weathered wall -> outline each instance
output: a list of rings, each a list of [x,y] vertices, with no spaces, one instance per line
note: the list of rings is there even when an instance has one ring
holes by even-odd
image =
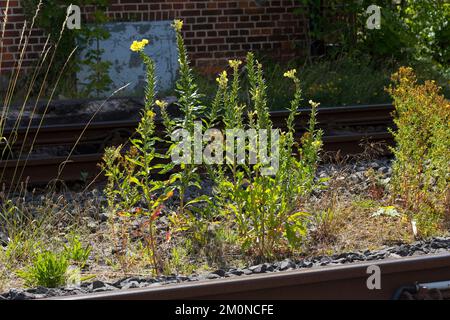
[[[111,91],[102,93],[107,95],[127,84],[130,85],[120,93],[131,95],[138,93],[145,87],[145,66],[137,53],[130,51],[130,45],[133,40],[148,39],[151,43],[145,48],[145,52],[155,61],[155,65],[158,91],[163,92],[172,88],[176,78],[178,69],[178,57],[176,45],[176,37],[175,32],[171,26],[172,20],[161,20],[163,21],[129,22],[114,22],[105,24],[104,27],[109,31],[110,35],[109,39],[100,41],[99,45],[104,50],[101,60],[110,62],[111,66],[109,70],[109,75],[112,81]],[[83,89],[84,84],[88,82],[89,72],[88,68],[83,68],[77,75],[79,88]]]
[[[230,58],[244,56],[245,52],[249,50],[258,51],[262,50],[271,52],[275,57],[286,58],[294,55],[293,45],[295,41],[301,41],[304,35],[305,23],[292,13],[297,1],[291,0],[276,1],[272,0],[242,0],[238,1],[222,0],[162,0],[158,1],[150,0],[111,0],[108,14],[112,21],[159,21],[180,18],[185,20],[184,35],[188,51],[193,61],[194,65],[207,72],[215,72]],[[21,50],[18,48],[20,32],[25,18],[20,4],[22,0],[9,0],[8,21],[3,42],[4,47],[1,66],[2,70],[12,70]],[[23,63],[24,67],[31,65],[41,50],[45,39],[44,32],[35,29],[29,42],[30,46]],[[82,9],[84,13],[83,22],[87,22],[89,13],[93,8],[86,7]],[[0,0],[0,7],[3,11],[6,7],[6,0]]]

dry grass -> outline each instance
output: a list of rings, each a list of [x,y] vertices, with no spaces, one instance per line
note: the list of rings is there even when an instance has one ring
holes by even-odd
[[[337,210],[335,242],[332,247],[334,252],[351,251],[369,249],[373,250],[385,245],[390,245],[401,242],[409,242],[414,240],[413,234],[408,220],[404,217],[373,217],[372,214],[384,204],[375,202],[373,207],[361,207],[357,201],[343,203]]]
[[[375,182],[368,182],[368,188],[363,191],[361,185],[351,181],[348,177],[349,173],[345,168],[335,174],[329,181],[329,187],[319,197],[308,199],[304,207],[307,212],[313,213],[309,239],[306,250],[307,254],[333,254],[339,252],[363,250],[369,249],[374,250],[386,245],[391,245],[397,243],[414,241],[414,237],[409,219],[399,210],[399,217],[385,216],[372,216],[378,209],[389,206],[390,202],[386,190],[377,186]],[[369,178],[372,173],[369,169],[366,174]]]
[[[35,221],[46,221],[25,232],[22,237],[26,237],[38,246],[26,248],[20,259],[5,255],[6,250],[0,251],[0,292],[12,287],[22,287],[23,283],[14,272],[28,264],[38,248],[49,248],[58,251],[69,234],[76,233],[84,244],[89,244],[92,249],[89,261],[82,275],[90,280],[112,281],[127,276],[153,276],[151,264],[152,260],[148,253],[143,239],[146,239],[140,226],[146,219],[125,221],[117,215],[110,215],[107,222],[100,222],[103,209],[101,192],[78,194],[69,193],[43,197],[35,196],[35,202],[24,203],[27,212],[40,213],[41,219],[47,215],[48,219]],[[400,211],[399,217],[385,216],[372,216],[377,210],[390,204],[387,192],[383,190],[377,193],[371,192],[370,188],[364,191],[362,187],[348,178],[349,171],[344,167],[329,180],[329,187],[316,196],[306,199],[302,209],[312,214],[308,237],[302,255],[314,256],[369,249],[374,250],[386,245],[411,242],[415,240],[411,229],[410,220]],[[166,274],[176,273],[188,275],[193,272],[200,273],[227,266],[242,267],[250,263],[233,242],[233,235],[227,235],[222,230],[215,234],[205,250],[200,250],[181,233],[168,242],[160,238],[161,252],[167,261]],[[167,227],[168,208],[162,220],[161,228]],[[207,256],[214,252],[218,256],[214,257]]]

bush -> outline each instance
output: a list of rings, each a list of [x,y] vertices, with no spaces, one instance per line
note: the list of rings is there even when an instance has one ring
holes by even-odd
[[[50,42],[55,46],[55,51],[50,63],[53,67],[47,69],[43,74],[39,74],[38,83],[47,81],[51,84],[55,82],[60,72],[64,70],[65,80],[57,90],[66,96],[94,96],[98,97],[111,88],[112,82],[109,76],[109,70],[111,63],[107,61],[101,61],[101,57],[104,51],[99,45],[100,40],[109,39],[110,35],[101,25],[109,20],[106,11],[110,0],[73,0],[69,2],[61,0],[22,0],[21,3],[28,21],[34,21],[36,27],[45,31],[50,38]],[[92,9],[89,26],[84,26],[80,29],[67,29],[64,24],[67,14],[66,10],[69,5],[88,6]],[[76,83],[75,74],[83,66],[88,70],[89,74],[87,83]],[[67,58],[76,46],[78,50],[73,60],[69,64],[65,65]],[[84,88],[78,93],[77,88],[80,84]],[[51,87],[47,87],[47,93],[51,94]],[[37,95],[40,88],[35,88]],[[84,51],[83,58],[79,53]]]
[[[388,90],[394,100],[395,109],[394,120],[398,130],[392,132],[396,142],[396,147],[392,149],[395,156],[392,185],[393,193],[402,201],[404,206],[417,221],[418,229],[422,236],[427,236],[435,230],[442,219],[449,218],[448,213],[450,202],[449,192],[450,172],[449,166],[450,160],[450,104],[440,93],[440,88],[432,81],[427,81],[423,84],[418,84],[415,74],[411,68],[402,67],[392,77],[393,83]],[[429,217],[434,217],[431,222]]]
[[[37,256],[29,267],[22,271],[18,272],[18,275],[25,280],[25,284],[30,287],[35,286],[42,286],[50,288],[54,288],[66,285],[69,263],[65,254],[59,254],[48,251],[43,252],[37,255]]]

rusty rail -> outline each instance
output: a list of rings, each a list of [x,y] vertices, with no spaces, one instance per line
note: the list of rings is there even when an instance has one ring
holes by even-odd
[[[392,118],[391,113],[394,107],[390,104],[380,104],[378,105],[368,105],[340,107],[319,108],[317,119],[320,126],[326,130],[333,127],[350,125],[355,126],[382,125],[386,126],[392,124]],[[65,145],[72,146],[85,128],[87,123],[71,123],[69,124],[50,125],[39,128],[33,125],[29,128],[21,127],[17,130],[17,139],[14,145],[30,144],[33,137],[38,133],[34,146]],[[90,143],[102,141],[110,136],[112,132],[117,131],[132,132],[136,129],[138,122],[133,120],[124,120],[122,121],[112,121],[92,122],[86,129],[81,139],[80,143]],[[289,111],[271,111],[271,118],[275,127],[284,128],[286,119],[289,114]],[[310,115],[310,109],[299,109],[300,114],[296,119],[296,128],[300,131],[305,128]],[[158,129],[162,126],[160,119],[157,119],[156,124]],[[7,128],[4,134],[7,138],[11,133]]]
[[[82,175],[89,180],[100,172],[98,166],[104,146],[109,145],[117,145],[126,141],[130,135],[134,132],[138,121],[126,120],[119,121],[93,122],[88,126],[84,123],[45,126],[41,127],[19,128],[15,145],[25,145],[25,150],[31,146],[32,139],[37,134],[33,148],[43,147],[66,146],[70,148],[75,144],[81,133],[85,130],[78,144],[80,148],[84,146],[96,146],[87,154],[74,154],[65,165],[59,177],[63,181],[76,181],[81,180]],[[318,121],[325,132],[337,126],[373,126],[377,125],[388,126],[392,123],[392,111],[394,106],[387,104],[379,105],[353,106],[346,107],[320,108],[318,115]],[[14,159],[0,161],[0,170],[5,172],[2,183],[13,184],[19,181],[13,181],[13,173],[16,166],[18,167],[17,172],[23,172],[22,179],[29,177],[28,181],[32,184],[45,184],[57,177],[61,163],[65,161],[66,157],[65,156],[39,159],[19,160]],[[373,142],[385,142],[392,145],[392,136],[387,132],[377,132],[373,133],[351,133],[336,135],[324,135],[324,151],[339,151],[343,154],[354,154],[362,152],[362,147],[358,144],[364,139]],[[301,109],[296,121],[296,128],[300,133],[305,127],[310,114],[310,109]],[[288,111],[272,111],[271,117],[275,127],[283,128]],[[161,127],[162,123],[157,122],[157,133]],[[12,134],[6,130],[5,136]]]
[[[197,299],[204,300],[227,299],[260,300],[327,299],[391,299],[399,288],[425,282],[445,281],[450,280],[450,253],[437,255],[430,255],[356,263],[347,265],[331,266],[254,275],[215,280],[208,280],[178,284],[171,284],[155,287],[125,290],[121,290],[84,295],[61,297],[55,299],[74,300],[171,300]],[[381,290],[369,290],[367,286],[367,280],[370,275],[366,272],[371,264],[380,267]]]

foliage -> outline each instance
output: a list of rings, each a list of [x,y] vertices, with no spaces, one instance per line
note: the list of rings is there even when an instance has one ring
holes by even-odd
[[[103,168],[108,179],[108,183],[105,192],[107,194],[109,207],[111,211],[123,217],[136,217],[144,215],[147,219],[149,236],[147,240],[147,247],[149,255],[153,260],[154,268],[157,273],[162,269],[162,263],[158,255],[155,222],[161,212],[164,201],[171,197],[173,192],[168,186],[168,181],[157,181],[152,178],[152,174],[163,167],[156,162],[164,156],[158,154],[154,144],[159,140],[155,135],[155,128],[153,107],[155,103],[155,87],[156,83],[154,62],[142,51],[149,40],[145,39],[140,42],[132,43],[131,50],[139,54],[146,67],[147,81],[145,92],[145,104],[140,122],[136,131],[137,137],[130,139],[131,147],[125,155],[120,154],[121,147],[105,149]],[[141,200],[145,203],[145,208],[137,207]],[[166,189],[159,195],[155,194],[162,189]]]
[[[267,87],[267,93],[268,105],[271,110],[284,110],[289,103],[290,97],[294,92],[294,88],[286,85],[286,81],[278,75],[287,69],[296,68],[299,72],[298,76],[301,81],[303,96],[303,101],[320,101],[322,107],[362,104],[391,103],[391,99],[388,93],[383,90],[390,82],[390,75],[399,68],[399,63],[393,59],[387,59],[381,63],[373,59],[369,54],[358,51],[333,57],[322,57],[314,59],[312,64],[305,64],[299,58],[285,63],[281,63],[268,57],[258,56],[258,60],[265,66],[264,71]],[[414,61],[410,63],[417,72],[418,79],[422,80],[429,79],[435,79],[438,84],[443,87],[443,92],[446,97],[450,95],[450,86],[449,77],[435,68],[432,64],[426,61]],[[215,97],[216,85],[214,80],[204,76],[197,75],[196,80],[202,93],[206,93],[203,104],[211,105]],[[248,92],[248,81],[244,78],[241,82],[241,92]],[[245,94],[241,94],[243,101],[247,100]]]
[[[218,232],[213,226],[219,221],[230,221],[238,227],[239,241],[247,249],[253,246],[258,257],[271,256],[275,250],[286,248],[287,242],[292,247],[298,247],[306,231],[306,214],[296,210],[300,198],[315,188],[314,176],[321,144],[321,132],[316,129],[315,118],[318,104],[312,102],[310,125],[302,139],[302,147],[298,148],[295,143],[294,119],[301,102],[301,84],[294,69],[285,73],[285,77],[292,80],[295,91],[294,97],[289,106],[290,114],[287,124],[288,131],[279,133],[280,139],[273,143],[279,143],[280,155],[280,169],[271,176],[261,174],[271,168],[262,168],[267,163],[264,154],[258,154],[257,165],[251,166],[233,159],[225,164],[205,164],[207,171],[216,186],[214,199],[204,195],[187,199],[186,194],[188,188],[201,189],[198,170],[203,166],[190,154],[179,163],[171,162],[164,167],[163,173],[171,172],[169,181],[156,183],[147,174],[158,167],[151,164],[156,156],[154,142],[160,139],[155,137],[153,119],[154,113],[149,109],[154,104],[158,105],[167,135],[181,128],[192,138],[198,132],[203,134],[206,130],[222,124],[224,129],[273,130],[269,114],[267,87],[261,63],[250,52],[247,56],[247,92],[241,90],[240,67],[242,62],[238,60],[229,61],[232,77],[229,82],[227,71],[222,72],[217,79],[218,87],[209,109],[204,107],[190,66],[181,32],[183,22],[176,19],[173,26],[176,31],[180,68],[176,89],[181,117],[172,119],[168,115],[165,101],[154,101],[154,63],[142,52],[147,42],[135,41],[130,48],[140,54],[147,68],[148,85],[146,93],[146,110],[137,131],[139,138],[131,140],[133,155],[120,156],[120,149],[108,149],[105,155],[105,168],[109,181],[106,189],[109,199],[110,207],[119,206],[118,210],[135,207],[143,196],[147,203],[157,205],[159,201],[147,199],[153,191],[169,186],[177,191],[179,200],[178,211],[169,216],[174,231],[184,232],[194,243],[206,245],[214,236],[207,235]],[[169,145],[168,156],[178,145],[177,141],[166,141]],[[146,168],[138,175],[142,179],[136,177],[136,167]],[[140,192],[130,186],[131,184],[138,184]],[[252,153],[250,145],[245,146]],[[149,204],[148,208],[158,209]],[[269,152],[276,151],[268,147]]]
[[[430,57],[440,63],[444,63],[448,54],[445,37],[449,31],[450,6],[446,1],[434,0],[412,0],[396,2],[389,0],[365,0],[361,1],[353,0],[328,0],[324,6],[322,0],[297,0],[302,6],[297,9],[297,14],[307,14],[310,21],[310,27],[307,31],[309,38],[320,40],[329,44],[338,44],[343,51],[359,50],[365,53],[373,54],[374,58],[394,56],[402,60],[406,57]],[[373,30],[366,28],[366,21],[368,17],[365,10],[371,5],[380,6],[382,15],[381,28]]]
[[[17,267],[17,264],[27,263],[35,257],[35,254],[41,246],[43,236],[46,232],[46,228],[49,218],[44,208],[38,208],[30,209],[26,204],[24,200],[20,199],[7,198],[3,193],[0,193],[0,231],[5,232],[8,236],[8,242],[4,252],[6,259],[8,268],[13,267]],[[32,211],[38,212],[37,217],[33,217]]]
[[[191,274],[196,271],[197,268],[198,267],[189,262],[190,259],[188,247],[189,241],[185,241],[188,243],[184,243],[183,246],[175,246],[171,249],[170,256],[170,262],[168,265],[169,269],[165,272],[168,274]]]
[[[309,55],[314,55],[321,54],[325,49],[326,44],[339,44],[345,50],[354,43],[355,39],[356,26],[354,23],[354,14],[362,9],[361,3],[355,1],[327,0],[326,5],[320,0],[297,0],[300,7],[295,10],[296,15],[301,15],[305,20],[309,22],[306,27],[306,39],[308,48],[310,48]]]
[[[60,287],[66,284],[67,278],[67,274],[69,263],[65,255],[51,252],[48,250],[37,255],[31,265],[24,270],[19,271],[18,275],[25,280],[26,286],[42,286],[52,288]]]
[[[316,212],[313,217],[312,220],[314,226],[310,232],[311,241],[317,244],[321,245],[335,243],[337,235],[339,231],[339,223],[338,218],[336,213],[334,209],[330,207],[322,211]]]
[[[80,93],[87,96],[94,94],[99,96],[102,91],[108,90],[112,82],[108,74],[110,66],[109,62],[99,60],[104,51],[99,45],[99,41],[107,39],[111,35],[100,25],[108,20],[105,11],[109,4],[109,0],[75,0],[70,2],[59,0],[46,0],[40,8],[40,12],[36,21],[36,26],[44,30],[50,37],[50,41],[54,44],[58,43],[53,65],[49,70],[49,74],[47,78],[49,83],[53,83],[72,50],[77,46],[77,53],[86,52],[83,58],[79,55],[75,61],[68,66],[66,73],[68,75],[72,75],[79,70],[82,66],[86,66],[89,70],[88,83],[82,84],[84,88]],[[76,5],[81,7],[92,6],[94,10],[90,13],[91,17],[91,23],[90,27],[84,26],[80,30],[75,29],[71,30],[64,28],[64,23],[67,15],[66,11],[69,4]],[[21,2],[27,17],[33,17],[40,0],[25,0]],[[63,94],[73,95],[76,90],[76,83],[70,83],[71,77],[66,77],[63,90]],[[87,49],[93,45],[95,45],[95,49]]]
[[[333,59],[319,59],[313,64],[304,67],[299,77],[302,81],[302,85],[306,99],[311,99],[315,101],[320,101],[322,106],[334,106],[377,103],[386,103],[390,102],[390,98],[382,89],[389,84],[389,75],[394,71],[394,62],[385,62],[382,67],[378,66],[366,55],[347,55]]]
[[[200,97],[197,86],[194,79],[181,31],[183,24],[181,20],[175,20],[173,26],[176,33],[177,44],[179,60],[179,78],[176,83],[176,90],[178,98],[177,104],[183,116],[170,124],[166,119],[165,124],[167,132],[174,130],[181,129],[185,130],[193,137],[194,131],[195,121],[199,116],[203,109],[203,107],[200,102]],[[188,164],[184,162],[180,164],[181,171],[172,174],[170,178],[173,186],[178,190],[180,211],[181,216],[184,215],[186,207],[201,200],[196,198],[186,203],[185,195],[188,188],[193,187],[200,189],[200,177],[197,171],[199,166],[196,166],[194,157],[193,156]],[[174,169],[174,163],[167,165],[165,171]],[[172,149],[177,144],[173,143],[171,148],[169,148],[168,154],[172,153]],[[187,215],[192,215],[188,211]]]
[[[395,161],[393,165],[393,179],[392,183],[393,193],[402,200],[404,207],[414,216],[419,215],[417,222],[426,221],[429,226],[429,218],[419,217],[423,215],[443,219],[448,212],[449,202],[449,191],[450,173],[449,169],[450,157],[450,129],[448,125],[450,120],[450,104],[440,93],[439,87],[432,81],[427,81],[423,84],[419,84],[412,69],[402,67],[392,77],[393,83],[388,90],[394,100],[395,110],[395,116],[394,121],[398,129],[393,132],[396,143],[396,147],[392,149],[395,156]],[[421,231],[418,224],[419,233]]]
[[[285,79],[279,76],[284,70],[294,68],[299,70],[298,78],[301,82],[303,101],[320,101],[322,107],[362,104],[381,103],[387,103],[391,101],[389,95],[382,89],[389,84],[390,75],[398,68],[394,61],[387,62],[380,66],[370,59],[369,55],[354,54],[353,55],[345,55],[334,58],[324,58],[316,59],[314,63],[305,65],[297,59],[285,63],[281,63],[267,57],[258,56],[258,60],[265,66],[264,73],[267,85],[267,93],[268,105],[271,110],[279,110],[284,109],[290,104],[290,97],[295,91],[294,86],[287,86]],[[215,83],[211,79],[199,76],[200,81],[199,86],[200,90],[207,93],[204,100],[206,105],[212,104],[215,96]],[[248,81],[244,78],[241,82],[241,92],[248,92]],[[245,95],[241,94],[243,100],[247,100]],[[440,83],[445,83],[445,79],[441,79]],[[423,67],[424,71],[431,71]]]
[[[107,184],[105,187],[104,191],[107,197],[108,207],[112,212],[121,211],[130,212],[135,204],[139,201],[140,196],[137,191],[130,182],[131,181],[135,171],[135,167],[134,163],[127,162],[125,158],[121,153],[122,146],[116,147],[118,148],[110,147],[106,148],[103,157],[102,169],[103,169],[108,180]],[[135,154],[135,149],[128,151],[129,158]]]
[[[314,186],[313,180],[319,152],[321,145],[321,132],[315,128],[315,117],[318,104],[312,103],[310,126],[307,133],[302,137],[302,148],[298,148],[299,159],[294,154],[294,121],[301,98],[300,82],[294,69],[285,73],[285,77],[292,79],[296,88],[294,97],[289,108],[290,115],[287,121],[288,131],[280,133],[279,144],[279,156],[280,162],[278,170],[272,175],[262,175],[260,170],[265,162],[258,154],[258,164],[252,167],[233,159],[231,164],[223,165],[216,172],[217,193],[216,194],[217,202],[232,216],[238,230],[239,240],[245,250],[249,250],[259,257],[271,257],[288,244],[292,247],[298,247],[306,233],[306,223],[308,214],[296,210],[301,196],[312,190]],[[233,70],[233,77],[230,88],[223,95],[223,121],[226,129],[237,128],[272,129],[267,103],[267,86],[265,82],[261,64],[249,52],[246,67],[249,85],[250,106],[242,105],[239,101],[239,79],[237,70],[241,62],[230,61],[230,66]],[[218,78],[219,86],[229,83],[223,78]],[[243,110],[247,110],[248,124],[244,121]],[[250,143],[246,148],[252,153]],[[225,171],[230,171],[229,177]]]
[[[177,105],[181,113],[181,117],[172,119],[168,115],[165,102],[156,101],[160,109],[167,136],[171,140],[166,142],[169,146],[167,154],[167,159],[179,144],[171,134],[181,129],[193,137],[195,131],[202,133],[204,129],[204,125],[199,119],[205,109],[200,100],[201,96],[192,71],[182,35],[183,22],[180,20],[174,20],[173,27],[176,33],[177,46],[179,59],[179,76],[175,88],[178,100]],[[167,164],[162,172],[166,173],[170,171],[170,176],[169,181],[171,186],[177,193],[179,209],[169,217],[175,232],[188,230],[193,233],[193,238],[201,238],[203,227],[196,211],[195,205],[208,201],[208,197],[205,195],[187,199],[186,195],[188,191],[201,190],[199,170],[199,166],[190,149],[190,155],[181,155],[185,159],[181,163],[171,162]]]
[[[416,47],[418,57],[429,57],[435,61],[443,65],[448,65],[450,61],[449,41],[450,37],[450,4],[446,1],[413,0],[408,2],[402,9],[404,15],[403,19],[410,33],[416,35]]]
[[[449,54],[450,14],[450,6],[446,1],[436,0],[412,0],[396,2],[389,0],[330,0],[325,2],[318,0],[297,0],[301,6],[297,9],[297,13],[310,21],[306,36],[307,46],[311,48],[310,55],[316,54],[318,62],[309,56],[307,60],[310,62],[312,69],[317,69],[316,78],[330,73],[326,70],[320,71],[328,62],[332,68],[331,79],[312,83],[313,87],[324,85],[323,95],[325,100],[320,97],[312,97],[327,105],[330,98],[338,94],[351,95],[353,86],[362,88],[345,104],[359,103],[358,99],[364,103],[385,102],[386,98],[381,91],[382,84],[386,85],[389,80],[389,75],[401,65],[408,65],[415,68],[419,78],[424,79],[434,78],[443,86],[445,95],[450,94],[450,58]],[[381,29],[367,29],[366,24],[368,16],[366,9],[371,5],[378,5],[381,9]],[[334,75],[335,65],[339,65],[342,59],[351,61],[355,64],[342,64],[344,70],[336,75],[344,81],[338,81]],[[357,66],[364,68],[359,72],[351,72]],[[322,49],[315,53],[318,42]],[[367,93],[378,95],[366,98]],[[342,104],[338,101],[330,104]],[[367,84],[366,90],[362,87]],[[365,76],[366,80],[360,79]]]
[[[91,248],[89,245],[85,246],[83,246],[83,245],[77,236],[73,236],[69,238],[68,243],[67,245],[64,245],[64,254],[66,255],[67,259],[75,263],[81,267],[79,268],[84,268],[86,264],[88,259],[91,252]]]
[[[17,234],[20,234],[20,229],[25,226],[29,221],[27,215],[21,214],[20,207],[19,209],[20,204],[14,202],[13,200],[6,197],[2,194],[0,194],[0,200],[1,198],[0,207],[0,225],[11,233],[11,237],[13,237]]]
[[[16,268],[18,263],[29,263],[35,256],[42,244],[39,238],[34,235],[30,235],[28,232],[24,232],[21,234],[16,234],[9,239],[8,245],[4,251],[5,257],[5,265],[8,269],[12,269]]]

